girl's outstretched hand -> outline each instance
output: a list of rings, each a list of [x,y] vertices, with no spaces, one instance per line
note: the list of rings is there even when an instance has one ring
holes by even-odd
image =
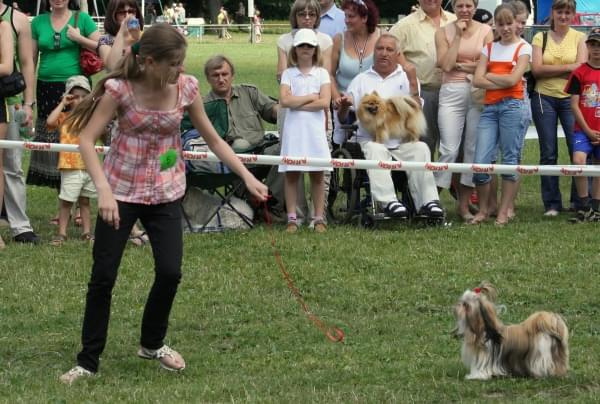
[[[111,191],[103,192],[98,191],[98,213],[104,222],[113,227],[117,230],[119,229],[120,219],[118,205]]]
[[[251,194],[259,202],[265,202],[268,198],[268,188],[265,184],[258,180],[252,175],[245,183],[247,189]]]

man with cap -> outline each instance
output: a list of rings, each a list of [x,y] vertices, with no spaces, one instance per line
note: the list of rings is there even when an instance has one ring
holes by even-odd
[[[571,95],[570,103],[575,120],[572,142],[573,164],[580,165],[586,165],[588,155],[592,154],[592,162],[596,165],[600,164],[600,27],[596,27],[590,31],[586,40],[588,55],[588,60],[572,72],[570,76],[564,91]],[[595,222],[600,221],[600,177],[594,177],[592,184],[592,198],[590,202],[588,190],[588,181],[586,177],[576,176],[575,183],[579,199],[576,204],[576,215],[571,221],[578,222],[591,221]]]

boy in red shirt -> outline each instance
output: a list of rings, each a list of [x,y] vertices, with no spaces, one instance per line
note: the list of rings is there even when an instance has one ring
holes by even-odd
[[[571,94],[571,106],[576,122],[574,128],[572,149],[573,153],[573,164],[585,166],[587,157],[591,152],[593,164],[600,164],[600,27],[596,27],[590,32],[586,41],[588,52],[588,61],[572,72],[564,92]],[[575,222],[591,221],[595,222],[600,221],[600,177],[594,177],[592,183],[592,197],[591,204],[588,196],[588,183],[586,177],[575,177],[576,188],[581,201],[580,206],[576,206],[577,212],[576,217],[571,220]]]

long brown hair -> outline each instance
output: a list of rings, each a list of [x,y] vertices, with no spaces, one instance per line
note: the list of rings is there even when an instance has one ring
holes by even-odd
[[[78,135],[88,123],[94,111],[98,101],[105,93],[105,82],[110,79],[136,80],[143,77],[144,72],[140,67],[140,60],[149,57],[158,62],[166,60],[173,60],[185,52],[187,45],[185,38],[170,24],[160,23],[154,25],[145,31],[139,43],[133,46],[131,52],[121,59],[115,70],[103,77],[95,86],[91,94],[84,98],[80,104],[76,107],[66,120],[64,124],[67,131],[72,134]]]

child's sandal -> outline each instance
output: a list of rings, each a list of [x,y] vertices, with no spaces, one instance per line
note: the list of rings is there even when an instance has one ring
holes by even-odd
[[[57,234],[59,235],[54,236],[50,242],[50,245],[55,246],[60,246],[67,240],[67,236],[65,235]]]

